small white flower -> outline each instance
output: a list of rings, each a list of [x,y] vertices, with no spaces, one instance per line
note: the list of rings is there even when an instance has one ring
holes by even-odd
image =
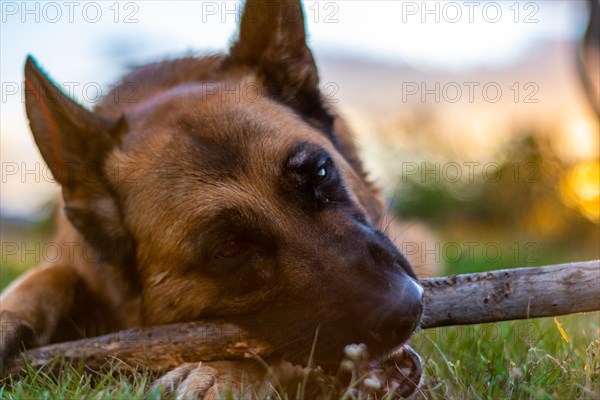
[[[373,390],[377,390],[381,388],[381,382],[376,376],[372,375],[368,378],[367,378],[363,381],[363,385],[368,389]]]
[[[360,360],[362,355],[366,352],[366,345],[362,344],[350,344],[352,345],[347,345],[344,350],[346,355],[350,360],[354,361],[358,361]]]
[[[342,370],[351,371],[355,368],[354,362],[350,361],[352,360],[346,359],[342,361],[340,367]]]
[[[522,377],[522,373],[521,369],[517,367],[514,367],[509,370],[509,375],[511,379],[516,380],[520,379]]]

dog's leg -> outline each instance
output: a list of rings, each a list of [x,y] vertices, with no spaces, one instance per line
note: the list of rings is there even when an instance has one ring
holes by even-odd
[[[0,370],[4,367],[6,360],[17,353],[20,348],[47,344],[53,335],[60,320],[66,316],[72,309],[78,285],[84,285],[74,268],[68,265],[55,264],[42,267],[34,268],[12,284],[3,294],[0,298]]]

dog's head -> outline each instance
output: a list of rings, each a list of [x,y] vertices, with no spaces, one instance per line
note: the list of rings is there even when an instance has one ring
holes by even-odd
[[[414,331],[420,317],[422,291],[408,262],[380,230],[382,208],[356,157],[353,146],[322,99],[316,66],[306,43],[302,10],[298,1],[247,1],[239,36],[227,56],[164,62],[135,70],[91,113],[59,92],[30,58],[26,65],[26,105],[31,127],[40,151],[62,188],[67,218],[102,257],[103,262],[134,271],[139,283],[144,324],[157,324],[217,317],[266,325],[276,346],[293,361],[307,357],[317,327],[321,327],[316,349],[329,357],[338,357],[344,344],[364,341],[373,352],[382,352],[401,343]],[[128,87],[137,90],[137,102],[127,103],[119,90]]]

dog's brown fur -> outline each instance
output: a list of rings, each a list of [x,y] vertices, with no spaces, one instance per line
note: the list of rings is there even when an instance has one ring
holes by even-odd
[[[382,353],[408,339],[420,317],[420,294],[410,265],[379,230],[385,209],[374,186],[367,179],[346,126],[320,98],[317,70],[305,40],[302,12],[298,1],[247,2],[239,37],[227,55],[165,61],[136,69],[90,113],[58,91],[30,58],[25,68],[27,112],[36,143],[63,191],[64,211],[60,213],[57,241],[62,247],[62,259],[30,271],[2,295],[0,321],[13,329],[4,329],[0,346],[3,358],[13,355],[22,341],[29,347],[72,338],[83,332],[88,335],[135,326],[173,323],[217,316],[248,324],[276,323],[282,330],[272,343],[286,360],[306,363],[317,326],[326,345],[317,348],[317,361],[337,362],[346,343],[365,342],[374,353]],[[127,86],[137,88],[135,103],[124,102],[118,92]],[[324,164],[326,178],[315,176]]]

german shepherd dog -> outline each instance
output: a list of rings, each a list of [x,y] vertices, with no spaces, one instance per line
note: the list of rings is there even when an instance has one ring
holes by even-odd
[[[238,36],[226,55],[191,57],[159,62],[134,69],[91,112],[64,95],[29,57],[25,66],[26,111],[37,146],[63,192],[56,241],[62,248],[60,260],[32,269],[2,293],[0,321],[3,327],[0,347],[3,363],[23,346],[29,347],[127,328],[217,318],[292,327],[271,338],[283,361],[306,366],[316,330],[326,346],[315,345],[313,359],[317,364],[332,365],[341,361],[345,345],[363,342],[374,357],[385,355],[404,344],[421,320],[422,289],[410,264],[380,228],[384,225],[385,205],[364,171],[344,121],[323,101],[316,64],[306,42],[303,11],[299,0],[246,0]],[[129,85],[137,89],[136,102],[124,102],[118,93]],[[205,396],[207,388],[183,395]]]

